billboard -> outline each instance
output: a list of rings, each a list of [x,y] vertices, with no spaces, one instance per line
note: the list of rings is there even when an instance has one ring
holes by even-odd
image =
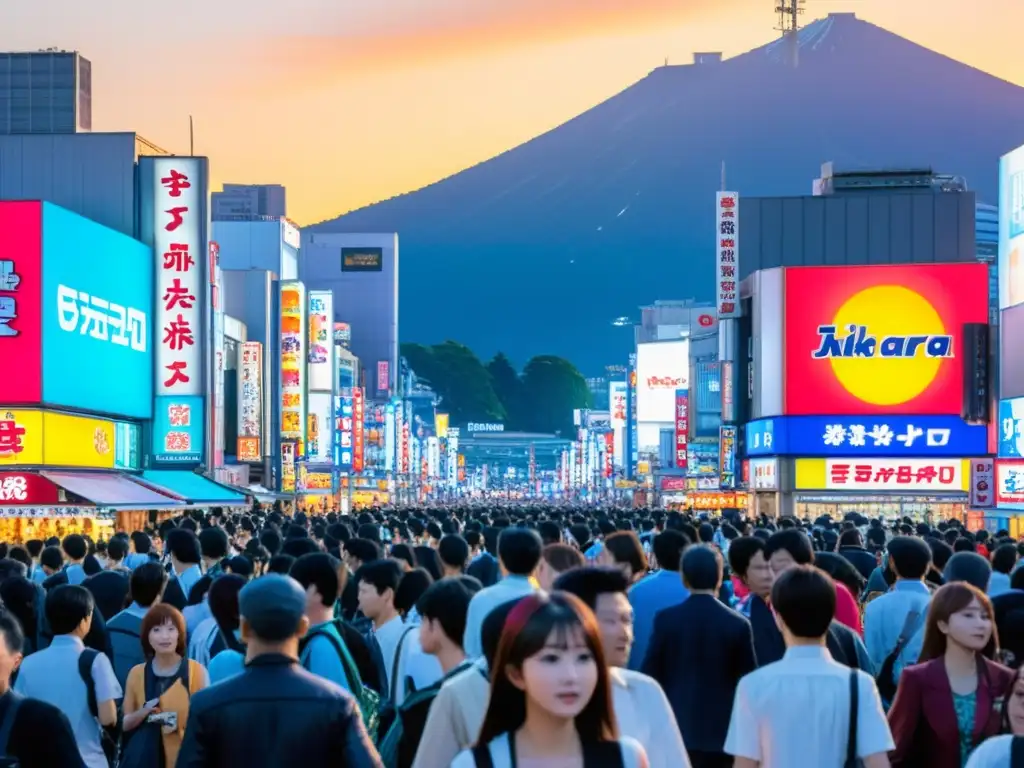
[[[739,317],[739,274],[738,251],[739,229],[738,222],[739,198],[737,193],[721,191],[716,194],[716,250],[717,258],[716,281],[716,304],[718,319]]]
[[[359,387],[354,387],[352,393],[352,427],[353,431],[352,448],[352,471],[357,474],[361,473],[364,469],[365,449],[365,437],[364,433],[365,419],[365,405],[363,389]]]
[[[736,487],[736,456],[737,430],[736,426],[721,426],[719,444],[720,468],[720,484],[722,489],[731,489]]]
[[[95,469],[120,469],[133,470],[141,468],[139,425],[111,420],[35,410],[11,409],[0,412],[0,464],[20,466],[39,465],[55,467],[75,467]]]
[[[238,422],[237,426],[238,444],[236,451],[237,461],[259,461],[262,457],[263,407],[263,348],[260,342],[244,342],[239,345],[237,369],[238,387],[237,400]]]
[[[888,414],[917,415],[960,415],[964,403],[963,360],[964,323],[988,323],[988,266],[979,263],[864,266],[800,267],[785,269],[784,413],[796,415],[841,414],[852,416]]]
[[[675,395],[674,455],[676,467],[685,470],[688,464],[687,445],[689,430],[689,398],[687,389],[677,389]]]
[[[999,460],[995,461],[996,489],[996,502],[1000,505],[1010,505],[1017,506],[1024,505],[1024,460]]]
[[[970,473],[969,460],[956,458],[915,459],[911,458],[873,458],[851,459],[798,459],[795,463],[795,486],[797,490],[860,491],[922,494],[939,492],[948,493],[968,493]]]
[[[304,286],[300,281],[281,283],[281,358],[280,362],[281,378],[281,417],[280,434],[282,438],[304,441],[306,432],[306,337],[304,332],[306,304]]]
[[[625,432],[627,424],[627,383],[623,381],[611,381],[609,385],[609,407],[613,437],[613,445],[614,465],[616,469],[624,468]]]
[[[311,392],[308,396],[308,407],[306,457],[309,463],[331,463],[333,456],[333,433],[332,424],[333,398],[330,393],[322,392]]]
[[[902,456],[915,457],[981,455],[987,454],[987,425],[968,425],[957,416],[790,416],[756,420],[744,425],[746,456],[823,456],[846,457],[869,456]]]
[[[688,389],[689,369],[689,340],[644,343],[637,345],[636,382],[636,398],[639,450],[656,450],[661,426],[671,426],[675,420],[675,393],[677,389]]]
[[[153,158],[153,241],[155,274],[155,294],[156,394],[180,397],[203,394],[204,297],[209,276],[206,270],[206,244],[203,240],[206,190],[203,170],[204,158],[167,156]],[[202,419],[201,406],[197,418]]]
[[[331,291],[309,291],[308,337],[308,392],[332,392],[334,375],[334,346],[332,320],[333,316],[333,295]]]
[[[350,471],[353,463],[353,399],[349,394],[335,397],[334,462],[342,471]]]
[[[43,402],[52,405],[150,419],[153,406],[153,338],[151,318],[153,273],[151,250],[140,242],[49,203],[44,203],[42,223],[42,342]],[[199,328],[189,326],[183,316],[170,322],[165,341],[175,351],[192,346]]]
[[[999,322],[999,396],[1006,399],[1024,396],[1024,345],[1019,342],[1024,336],[1024,303],[1001,311]]]
[[[333,336],[335,344],[347,350],[351,350],[351,342],[352,338],[351,327],[348,323],[338,322],[333,322]]]
[[[7,403],[39,403],[42,398],[42,325],[41,306],[42,284],[42,202],[0,202],[0,230],[3,234],[3,247],[0,251],[0,353],[9,371],[17,371],[17,375],[0,376],[0,401]]]
[[[383,394],[390,394],[390,386],[389,363],[385,360],[381,360],[377,362],[377,392]]]
[[[162,395],[155,398],[153,422],[153,457],[156,462],[187,464],[197,464],[202,462],[203,457],[204,435],[203,398],[199,396],[176,396]]]
[[[999,219],[998,256],[999,309],[1006,309],[1024,302],[1024,145],[1003,156],[1000,162],[998,215]]]
[[[383,268],[383,249],[378,247],[341,247],[341,272],[381,272]]]

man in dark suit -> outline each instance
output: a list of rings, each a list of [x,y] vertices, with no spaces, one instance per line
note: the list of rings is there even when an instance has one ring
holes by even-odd
[[[723,580],[723,561],[719,551],[707,545],[690,546],[684,553],[681,568],[684,583],[691,596],[679,605],[662,610],[656,616],[652,638],[641,669],[660,683],[671,704],[694,768],[724,768],[732,765],[732,758],[724,754],[723,749],[730,721],[735,691],[740,678],[757,668],[752,630],[748,620],[716,599]]]

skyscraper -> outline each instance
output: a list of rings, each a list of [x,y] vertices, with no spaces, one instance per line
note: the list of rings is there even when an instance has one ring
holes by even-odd
[[[91,63],[77,52],[50,49],[36,52],[0,52],[0,135],[23,134],[66,134],[91,131],[92,94]]]

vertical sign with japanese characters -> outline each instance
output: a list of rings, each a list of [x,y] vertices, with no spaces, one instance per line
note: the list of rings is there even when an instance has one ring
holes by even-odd
[[[739,277],[738,248],[738,219],[739,197],[736,192],[717,192],[716,243],[717,264],[716,271],[716,304],[719,319],[739,317],[738,281]]]
[[[333,293],[329,291],[311,291],[308,295],[308,391],[313,392],[332,392],[335,377],[333,327]]]
[[[362,473],[364,468],[364,454],[365,448],[364,444],[365,406],[363,389],[355,386],[352,391],[352,471],[356,474]]]
[[[305,332],[306,306],[305,290],[302,282],[281,283],[280,329],[281,415],[280,436],[285,439],[298,440],[296,460],[303,458],[306,435],[306,341]]]
[[[689,426],[688,399],[688,389],[677,389],[675,393],[675,466],[684,471],[687,467],[687,445]]]
[[[153,434],[154,438],[153,457],[156,462],[182,464],[196,464],[202,461],[204,442],[204,399],[200,396],[162,396],[155,399]]]
[[[262,344],[258,342],[245,342],[240,345],[238,367],[238,423],[237,428],[238,440],[236,452],[238,462],[259,462],[262,458],[263,392],[263,351]]]
[[[388,361],[384,360],[377,361],[377,388],[378,394],[382,394],[386,395],[390,394],[390,388],[389,365]]]
[[[994,460],[990,458],[977,458],[971,460],[970,495],[970,503],[973,508],[989,508],[995,506],[996,500],[996,477]]]

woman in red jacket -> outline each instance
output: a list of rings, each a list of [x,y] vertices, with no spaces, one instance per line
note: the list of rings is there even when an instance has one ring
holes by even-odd
[[[972,750],[985,739],[999,732],[1001,704],[1013,685],[1014,672],[992,661],[998,645],[991,603],[986,595],[968,583],[954,582],[942,587],[932,596],[919,663],[903,670],[888,719],[896,747],[891,756],[892,766],[927,766],[931,768],[962,768]]]

